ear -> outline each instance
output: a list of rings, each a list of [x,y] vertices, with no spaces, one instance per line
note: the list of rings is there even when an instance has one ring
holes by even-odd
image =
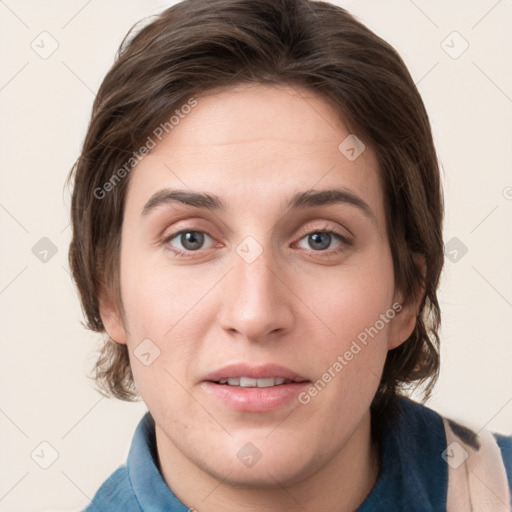
[[[410,304],[403,304],[403,297],[401,292],[396,293],[393,308],[397,314],[390,323],[390,334],[388,342],[388,350],[396,348],[407,340],[414,330],[416,323],[419,309],[424,293],[424,287],[420,286],[417,291],[416,295]],[[426,266],[424,256],[416,253],[413,256],[414,263],[424,277],[426,274]],[[401,308],[398,308],[398,304],[400,304]],[[397,307],[395,308],[396,303]]]
[[[101,319],[104,327],[107,333],[112,340],[120,344],[126,344],[126,330],[122,321],[121,316],[115,303],[111,296],[103,286],[102,287],[99,298],[99,306]]]

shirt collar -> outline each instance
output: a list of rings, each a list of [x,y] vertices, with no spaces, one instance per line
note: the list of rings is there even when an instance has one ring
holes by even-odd
[[[136,429],[128,457],[127,464],[129,479],[141,509],[145,512],[189,512],[188,508],[175,497],[165,482],[158,468],[158,458],[156,449],[155,426],[153,418],[148,411],[141,420]]]

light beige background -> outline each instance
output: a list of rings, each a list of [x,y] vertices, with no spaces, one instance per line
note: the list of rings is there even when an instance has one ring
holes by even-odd
[[[79,151],[87,125],[94,94],[112,62],[119,43],[132,24],[143,17],[158,13],[172,2],[131,0],[0,1],[2,67],[0,72],[1,146],[0,218],[3,248],[0,270],[1,351],[0,368],[0,511],[75,510],[86,504],[102,481],[125,460],[134,428],[145,410],[143,404],[129,404],[102,399],[86,376],[92,364],[99,339],[81,327],[81,313],[67,266],[69,193],[64,189],[64,180]],[[469,250],[454,263],[447,258],[440,294],[443,313],[441,378],[429,405],[440,412],[480,428],[512,433],[512,35],[512,0],[458,0],[349,0],[336,2],[353,13],[398,50],[411,71],[429,111],[444,176],[446,212],[445,242],[457,237]],[[31,249],[43,237],[49,238],[59,251],[44,264]],[[57,50],[45,60],[31,47],[51,49],[52,38],[59,44]],[[37,464],[51,461],[52,449],[39,444],[46,440],[59,455],[46,471]],[[470,45],[464,53],[453,59],[465,47],[464,39]]]

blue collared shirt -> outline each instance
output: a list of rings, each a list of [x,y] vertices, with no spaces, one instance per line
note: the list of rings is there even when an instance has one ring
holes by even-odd
[[[398,413],[392,428],[385,430],[381,445],[382,464],[376,484],[356,512],[440,512],[446,510],[447,483],[447,465],[441,455],[447,446],[441,416],[432,410],[407,398],[399,398],[398,403]],[[158,468],[155,435],[154,421],[149,411],[141,420],[135,432],[126,464],[117,469],[102,485],[83,512],[190,512],[189,508],[176,498],[165,482]],[[506,466],[509,483],[512,489],[512,437],[496,436]]]

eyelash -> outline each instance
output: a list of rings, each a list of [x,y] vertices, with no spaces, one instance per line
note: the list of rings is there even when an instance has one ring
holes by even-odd
[[[318,251],[310,250],[309,252],[316,255],[328,253],[328,256],[336,255],[349,247],[353,245],[353,241],[348,237],[331,228],[326,228],[314,230],[308,232],[302,235],[299,239],[299,241],[311,234],[316,234],[323,233],[333,235],[341,242],[340,246],[333,250],[327,251]],[[175,249],[170,245],[170,241],[182,234],[191,232],[196,233],[203,233],[213,239],[213,237],[206,232],[201,230],[187,229],[183,229],[165,237],[163,241],[169,251],[173,253],[176,257],[183,258],[194,258],[195,256],[191,256],[188,254],[198,253],[202,250],[185,252]]]

